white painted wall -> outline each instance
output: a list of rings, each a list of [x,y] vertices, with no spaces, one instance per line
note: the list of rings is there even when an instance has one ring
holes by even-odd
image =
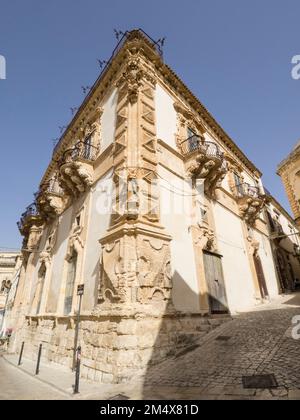
[[[158,84],[157,83],[155,94],[156,117],[157,137],[165,142],[171,147],[177,151],[176,140],[175,136],[177,131],[177,114],[174,108],[174,100],[167,91]]]
[[[163,178],[160,182],[161,214],[161,225],[166,228],[166,232],[172,236],[171,247],[171,263],[173,278],[173,289],[172,293],[173,303],[177,310],[191,313],[195,313],[199,312],[199,288],[196,275],[194,253],[191,236],[189,232],[191,201],[191,196],[184,197],[180,194],[192,194],[188,184],[164,168],[159,167],[159,176]]]
[[[55,247],[52,264],[52,273],[46,309],[46,312],[51,313],[55,313],[57,309],[58,298],[59,296],[65,260],[67,249],[68,241],[71,225],[71,220],[73,208],[71,205],[60,217],[60,221],[58,229],[57,240]]]
[[[279,293],[276,274],[276,269],[274,264],[273,259],[270,243],[268,239],[264,235],[255,230],[254,235],[255,240],[259,242],[260,246],[258,251],[261,260],[265,278],[270,299],[276,297]]]
[[[113,187],[112,172],[109,172],[106,176],[99,180],[91,192],[91,200],[88,231],[87,237],[84,270],[85,290],[83,300],[83,310],[92,310],[97,302],[97,299],[100,277],[101,246],[98,241],[104,236],[110,224],[112,196],[111,192]]]
[[[116,114],[118,94],[117,89],[114,89],[113,91],[103,103],[103,113],[101,119],[102,132],[101,136],[102,140],[102,145],[101,149],[102,153],[108,146],[114,142],[115,131],[116,123]]]
[[[214,203],[213,210],[215,219],[216,231],[218,246],[220,252],[223,256],[222,261],[229,308],[231,312],[235,312],[247,310],[253,306],[255,302],[255,293],[252,276],[244,241],[241,220],[235,215],[217,203]]]

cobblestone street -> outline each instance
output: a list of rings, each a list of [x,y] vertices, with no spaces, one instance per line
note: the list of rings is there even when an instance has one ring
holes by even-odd
[[[149,369],[145,383],[145,398],[149,389],[155,386],[163,387],[196,388],[195,393],[213,397],[239,396],[244,397],[281,397],[300,398],[300,340],[292,339],[292,318],[296,315],[300,315],[300,295],[296,294],[284,298],[283,302],[271,305],[267,305],[263,308],[240,316],[209,335],[208,341],[194,350],[182,356],[168,361],[158,366]],[[262,375],[274,374],[279,386],[271,390],[243,389],[242,376]]]

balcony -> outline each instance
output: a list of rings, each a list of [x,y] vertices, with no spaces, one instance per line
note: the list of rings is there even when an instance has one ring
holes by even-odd
[[[64,205],[64,197],[63,190],[60,186],[57,179],[52,179],[41,186],[39,192],[35,195],[36,199],[37,206],[40,213],[46,220],[52,219],[59,215],[63,211]]]
[[[22,215],[20,220],[17,224],[20,232],[23,236],[27,236],[31,227],[34,226],[41,226],[43,223],[43,219],[40,214],[37,208],[36,203],[32,203],[31,205],[27,207],[25,212]]]
[[[262,209],[265,202],[265,196],[261,193],[259,188],[255,186],[251,186],[251,185],[247,183],[243,183],[234,187],[233,192],[236,200],[239,206],[240,214],[243,219],[250,224],[254,224],[255,221],[258,217]]]
[[[60,175],[60,183],[64,190],[68,193],[75,196],[83,192],[93,184],[93,162],[96,158],[99,150],[88,142],[78,142],[75,146],[65,151],[61,159],[58,163]]]
[[[227,171],[227,163],[224,157],[224,153],[222,152],[217,144],[212,142],[203,140],[200,136],[194,135],[181,143],[181,151],[185,158],[185,164],[187,172],[191,178],[205,179],[205,190],[208,195],[213,195],[216,188],[218,188]]]

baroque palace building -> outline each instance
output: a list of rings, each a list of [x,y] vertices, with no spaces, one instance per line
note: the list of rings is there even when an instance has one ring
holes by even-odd
[[[20,232],[24,237],[20,278],[14,302],[12,350],[19,351],[21,343],[25,341],[24,354],[36,358],[38,344],[43,343],[43,358],[71,366],[74,348],[74,328],[78,306],[77,285],[84,284],[79,340],[82,348],[82,375],[103,382],[120,382],[144,372],[148,365],[173,354],[175,350],[199,337],[230,314],[246,310],[288,289],[279,277],[274,256],[274,231],[272,239],[266,207],[271,205],[261,181],[261,173],[225,132],[206,109],[169,67],[164,63],[160,46],[139,29],[126,33],[55,148],[52,159],[43,177],[34,203],[27,208],[19,223]]]

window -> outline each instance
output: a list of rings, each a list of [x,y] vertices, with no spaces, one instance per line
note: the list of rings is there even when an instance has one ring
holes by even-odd
[[[92,157],[92,137],[90,134],[84,141],[84,155],[83,157],[88,160],[90,160]]]
[[[235,172],[234,173],[234,180],[236,188],[236,192],[237,190],[238,194],[243,195],[244,191],[243,190],[242,180],[240,176],[241,175]]]
[[[200,138],[196,133],[195,131],[188,127],[187,131],[188,139],[188,152],[192,152],[196,150],[198,150],[199,142],[200,142]]]
[[[73,297],[75,281],[76,277],[77,255],[76,251],[73,251],[73,253],[71,257],[68,262],[68,268],[67,277],[66,288],[64,306],[64,313],[65,315],[69,315],[72,309]]]
[[[187,131],[188,138],[195,136],[197,136],[197,133],[189,127],[188,126]]]
[[[269,211],[267,211],[267,215],[271,231],[274,232],[275,230],[275,225],[272,217]]]
[[[43,292],[46,274],[46,267],[44,263],[43,263],[40,268],[38,273],[38,277],[37,292],[37,305],[36,314],[38,314],[40,313],[40,309]]]
[[[242,184],[240,175],[235,172],[234,173],[234,177],[235,185],[238,186]]]

